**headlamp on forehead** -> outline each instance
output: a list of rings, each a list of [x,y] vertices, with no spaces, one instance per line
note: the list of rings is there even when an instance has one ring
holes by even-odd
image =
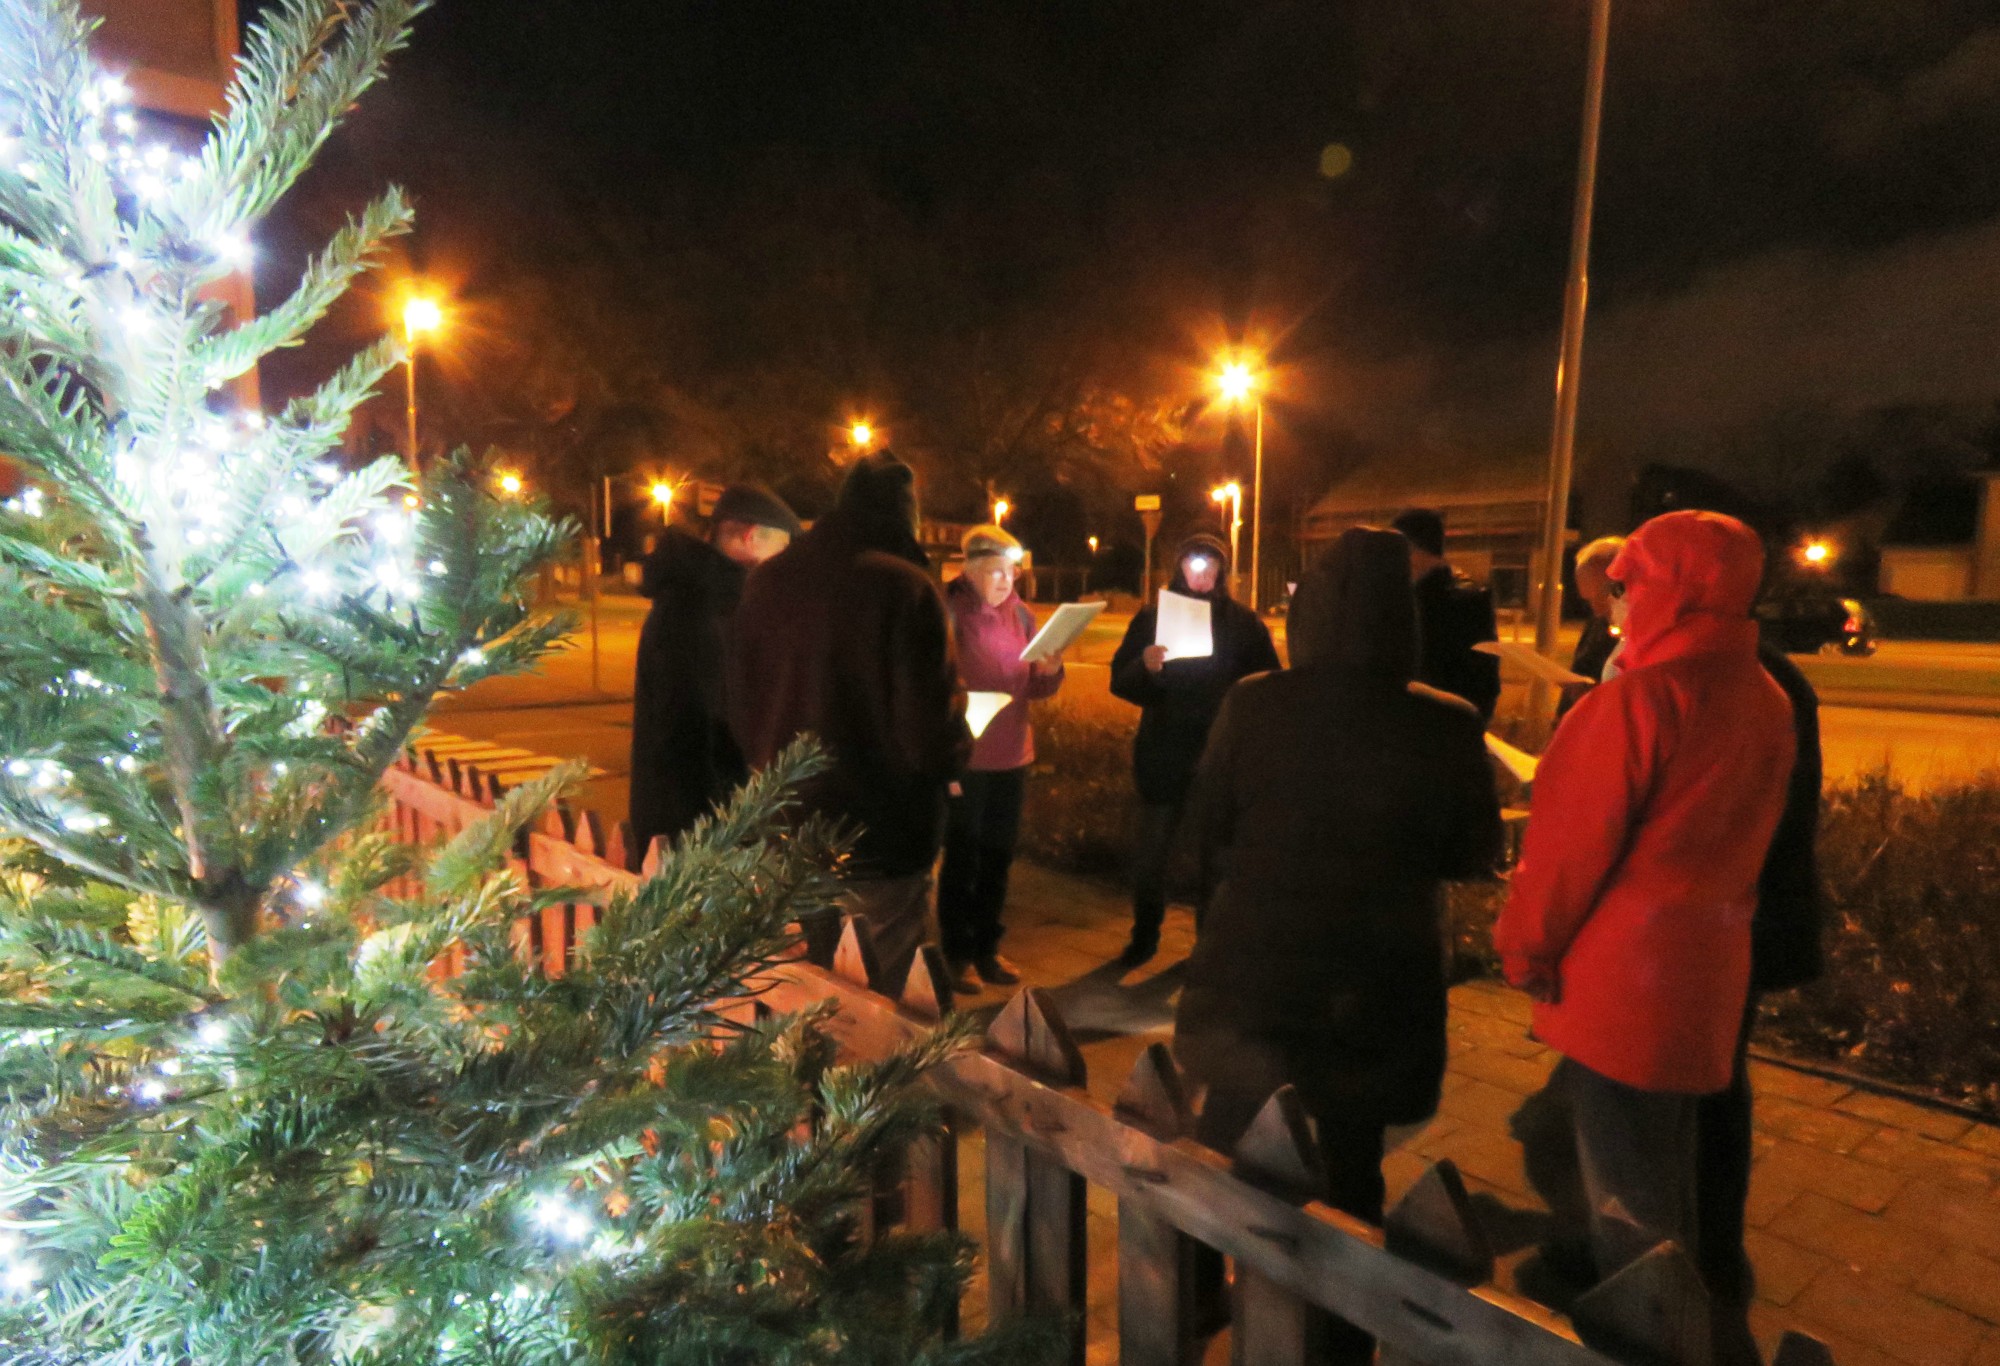
[[[1199,572],[1210,568],[1213,562],[1208,557],[1197,555],[1189,557],[1186,563],[1189,570]]]
[[[1024,559],[1024,550],[1018,546],[1010,546],[1005,549],[1004,554],[1005,559],[1012,564],[1018,564]]]

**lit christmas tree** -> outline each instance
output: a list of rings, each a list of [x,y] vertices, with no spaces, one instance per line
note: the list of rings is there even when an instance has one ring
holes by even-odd
[[[309,329],[411,216],[391,191],[337,234],[287,299],[256,318],[233,319],[204,291],[245,263],[255,229],[404,38],[418,0],[285,0],[250,37],[226,110],[192,156],[149,142],[119,80],[93,66],[74,0],[0,0],[0,445],[29,481],[0,511],[0,1209],[0,1360],[43,1363],[937,1362],[1035,1359],[1044,1339],[938,1340],[967,1263],[954,1237],[863,1236],[870,1181],[931,1118],[913,1086],[954,1035],[875,1064],[841,1067],[811,1018],[732,1026],[715,1005],[751,993],[800,913],[827,905],[832,847],[818,832],[780,833],[786,790],[816,761],[789,754],[583,938],[573,971],[553,980],[520,959],[509,940],[515,920],[574,894],[527,887],[505,860],[518,831],[573,773],[520,789],[486,822],[439,849],[414,852],[368,832],[378,780],[439,692],[527,666],[564,628],[527,605],[526,582],[561,546],[566,529],[488,489],[488,472],[460,456],[419,480],[394,458],[349,471],[330,458],[353,413],[400,357],[389,339],[357,356],[315,392],[268,416],[237,406],[231,383]]]

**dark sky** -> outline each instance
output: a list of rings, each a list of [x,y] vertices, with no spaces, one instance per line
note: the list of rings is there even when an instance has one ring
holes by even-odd
[[[420,206],[419,260],[473,258],[490,274],[530,260],[526,240],[578,217],[673,225],[651,286],[672,293],[675,270],[747,249],[743,223],[863,231],[892,217],[897,242],[951,264],[950,293],[877,285],[862,331],[892,333],[925,308],[983,326],[1023,300],[1058,309],[1065,291],[1115,280],[1135,351],[1184,348],[1203,324],[1270,336],[1301,376],[1300,429],[1367,448],[1540,442],[1565,254],[1583,54],[1582,0],[881,0],[865,4],[768,0],[447,0],[431,12],[321,182],[322,193],[396,177],[414,187]],[[2000,297],[2000,129],[2000,15],[1974,0],[1618,0],[1611,56],[1584,424],[1585,444],[1633,449],[1722,443],[1804,409],[1850,418],[1900,404],[1992,406]],[[1319,173],[1323,147],[1350,148],[1353,168],[1334,180]],[[705,364],[724,369],[754,341],[711,345]],[[494,201],[547,205],[498,227]],[[895,369],[896,347],[885,342],[876,369]]]

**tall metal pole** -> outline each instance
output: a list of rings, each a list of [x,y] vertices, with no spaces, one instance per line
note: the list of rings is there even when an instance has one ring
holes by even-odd
[[[416,379],[417,349],[414,330],[406,327],[406,452],[408,463],[413,471],[418,468],[418,439]]]
[[[1263,458],[1264,404],[1260,395],[1256,406],[1253,477],[1252,554],[1250,581],[1250,604],[1253,612],[1260,610],[1261,600],[1259,592],[1261,556],[1261,487]]]
[[[1562,565],[1573,469],[1574,440],[1588,293],[1588,270],[1611,7],[1611,0],[1591,0],[1589,55],[1568,281],[1566,291],[1545,513],[1538,556],[1538,588],[1535,623],[1535,648],[1540,654],[1553,655],[1557,645],[1562,594]],[[1535,716],[1546,710],[1548,685],[1537,682]]]

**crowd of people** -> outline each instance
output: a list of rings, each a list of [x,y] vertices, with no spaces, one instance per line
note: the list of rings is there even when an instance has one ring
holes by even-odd
[[[1446,562],[1443,519],[1416,509],[1386,529],[1350,528],[1304,571],[1290,606],[1287,666],[1262,618],[1230,597],[1228,548],[1207,534],[1180,543],[1169,591],[1208,604],[1208,652],[1174,658],[1150,602],[1136,611],[1111,663],[1111,693],[1140,709],[1132,763],[1139,805],[1126,969],[1157,956],[1173,849],[1194,850],[1196,945],[1183,970],[1173,1049],[1204,1093],[1201,1138],[1227,1150],[1279,1086],[1294,1086],[1315,1126],[1331,1204],[1379,1224],[1387,1132],[1437,1111],[1446,1064],[1448,957],[1442,910],[1445,883],[1500,876],[1504,826],[1485,732],[1501,693],[1492,600]],[[1759,996],[1817,975],[1819,891],[1813,851],[1820,780],[1816,698],[1783,654],[1761,648],[1751,611],[1764,571],[1761,540],[1733,517],[1683,510],[1578,552],[1577,585],[1592,614],[1532,789],[1531,814],[1493,938],[1507,980],[1533,998],[1533,1036],[1562,1055],[1548,1087],[1515,1123],[1557,1221],[1544,1258],[1582,1284],[1611,1275],[1665,1238],[1695,1255],[1714,1298],[1718,1361],[1754,1361],[1742,1227],[1751,1153],[1746,1048]],[[881,451],[853,464],[829,513],[808,529],[767,489],[736,485],[720,496],[705,540],[671,529],[649,560],[634,731],[632,825],[638,839],[675,838],[799,735],[817,735],[831,762],[800,795],[800,809],[853,829],[842,904],[871,924],[885,981],[898,982],[925,942],[940,942],[956,990],[1016,983],[1020,972],[1000,952],[1008,882],[1034,749],[1028,704],[1063,687],[1062,658],[1022,661],[1037,624],[1016,590],[1023,549],[997,525],[966,533],[961,574],[940,593],[917,538],[916,480],[907,464]],[[966,721],[967,689],[1007,699],[975,739]],[[1366,1336],[1337,1325],[1328,1360],[1368,1360]]]

